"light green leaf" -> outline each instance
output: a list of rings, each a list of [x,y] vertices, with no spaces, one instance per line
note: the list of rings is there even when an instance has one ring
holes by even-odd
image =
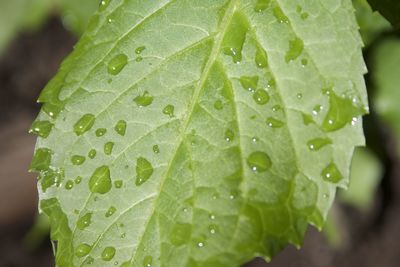
[[[400,139],[400,109],[399,105],[400,93],[399,87],[400,81],[399,71],[400,53],[400,39],[391,38],[379,45],[374,53],[374,65],[375,71],[373,72],[376,89],[375,102],[375,107],[377,112],[393,130],[399,141]],[[398,150],[400,153],[400,146],[398,146]]]
[[[24,30],[33,30],[39,27],[47,17],[47,13],[51,7],[52,0],[14,0],[10,1],[4,0],[0,0],[0,54],[12,39],[19,33]]]
[[[58,266],[79,266],[89,263],[100,266],[238,266],[258,255],[269,258],[279,252],[288,242],[300,246],[308,223],[321,227],[338,188],[348,185],[349,166],[354,147],[364,144],[360,115],[366,112],[367,104],[363,75],[366,71],[361,52],[362,45],[350,0],[275,1],[203,0],[194,1],[176,0],[141,1],[137,0],[103,1],[98,13],[91,19],[89,28],[55,77],[44,90],[39,99],[44,105],[37,121],[49,121],[54,127],[32,131],[39,135],[37,151],[32,168],[40,171],[39,186],[42,210],[52,218],[52,238],[58,241],[56,259]]]
[[[371,207],[376,191],[378,185],[382,177],[383,172],[382,167],[378,159],[366,148],[357,148],[355,151],[352,163],[350,176],[351,180],[348,190],[340,190],[339,199],[343,202],[347,203],[365,211]]]
[[[357,20],[360,28],[360,32],[363,39],[365,45],[369,45],[375,38],[379,36],[383,31],[391,29],[391,25],[380,13],[373,11],[366,0],[352,0],[355,7]]]

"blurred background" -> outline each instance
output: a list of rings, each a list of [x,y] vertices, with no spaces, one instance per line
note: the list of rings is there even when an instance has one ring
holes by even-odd
[[[400,96],[400,31],[395,29],[382,17],[371,9],[365,0],[354,0],[358,22],[365,45],[364,52],[369,71],[366,79],[370,100],[371,110],[364,120],[367,147],[356,150],[352,165],[350,190],[338,192],[338,197],[322,233],[311,227],[307,233],[303,248],[298,250],[290,246],[273,260],[269,265],[259,258],[245,266],[250,267],[299,267],[368,266],[397,267],[400,263]],[[40,107],[36,100],[41,90],[54,75],[63,59],[68,55],[84,30],[89,17],[97,8],[99,0],[0,0],[0,266],[8,267],[37,266],[43,267],[54,266],[53,253],[48,233],[48,224],[46,218],[37,216],[36,176],[27,172],[35,145],[35,136],[27,133]]]

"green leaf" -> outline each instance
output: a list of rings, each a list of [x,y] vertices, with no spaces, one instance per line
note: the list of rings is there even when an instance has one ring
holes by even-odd
[[[79,35],[83,33],[87,26],[90,17],[94,14],[97,9],[99,5],[100,0],[55,0],[58,4],[64,24],[70,30]]]
[[[374,52],[373,58],[374,60],[374,69],[373,76],[376,88],[375,104],[376,111],[393,130],[396,137],[400,141],[400,108],[398,102],[400,98],[400,89],[399,91],[400,78],[398,70],[400,59],[400,40],[397,38],[391,38],[381,43]],[[400,146],[398,146],[398,150],[400,153]]]
[[[19,0],[7,1],[3,0],[5,1],[0,1],[0,54],[5,48],[12,39],[19,33],[24,30],[34,30],[41,26],[44,21],[47,17],[47,13],[51,7],[52,0]]]
[[[351,180],[349,188],[346,190],[340,190],[339,199],[343,202],[347,203],[361,210],[367,210],[372,206],[375,194],[383,173],[382,167],[379,161],[374,154],[373,154],[366,148],[357,148],[355,151],[352,163],[350,176]]]
[[[52,227],[59,245],[56,256],[58,266],[79,266],[89,263],[99,266],[238,266],[258,255],[269,259],[289,243],[300,247],[308,222],[321,228],[338,186],[347,187],[349,168],[354,146],[364,144],[360,115],[367,111],[367,103],[363,75],[366,71],[361,52],[362,42],[358,33],[351,1],[322,0],[306,1],[301,5],[289,0],[272,1],[206,0],[196,1],[174,0],[141,1],[133,0],[105,1],[89,23],[89,27],[71,55],[66,59],[57,75],[45,88],[39,99],[44,105],[37,121],[50,121],[53,126],[48,136],[38,138],[37,149],[51,152],[51,161],[47,170],[39,163],[41,183],[39,187],[41,202],[52,203],[43,211],[52,217]]]
[[[360,28],[360,32],[363,39],[365,45],[368,45],[383,32],[387,30],[391,29],[391,24],[379,13],[373,11],[369,4],[367,0],[352,0],[355,7],[357,20]]]
[[[373,9],[380,12],[383,16],[395,26],[397,27],[400,26],[400,2],[397,0],[368,0],[368,1]]]

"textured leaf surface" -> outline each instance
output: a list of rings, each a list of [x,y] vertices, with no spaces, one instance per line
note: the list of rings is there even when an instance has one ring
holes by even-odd
[[[400,92],[399,88],[400,80],[399,72],[400,52],[400,40],[397,38],[391,38],[379,45],[374,54],[374,65],[375,69],[374,74],[374,80],[376,88],[375,103],[377,112],[393,130],[399,141],[400,139],[400,108],[398,104],[400,97]],[[400,153],[400,145],[398,149]]]
[[[171,0],[144,1],[134,0],[102,1],[99,11],[91,20],[89,28],[57,75],[44,90],[39,99],[44,105],[31,131],[40,136],[31,169],[39,172],[40,208],[51,217],[52,239],[57,240],[57,266],[79,266],[91,263],[101,266],[238,266],[258,255],[270,258],[289,242],[299,246],[309,222],[321,228],[338,186],[345,187],[348,182],[349,166],[354,146],[364,144],[360,116],[367,108],[363,76],[365,69],[361,53],[362,44],[358,33],[351,0],[276,1],[202,0],[197,1]]]

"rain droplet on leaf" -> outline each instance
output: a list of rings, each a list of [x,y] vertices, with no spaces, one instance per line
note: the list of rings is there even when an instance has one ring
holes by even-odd
[[[137,159],[136,166],[136,179],[135,184],[138,186],[142,185],[144,183],[150,178],[153,173],[153,168],[151,163],[146,159],[142,157],[140,157]]]

